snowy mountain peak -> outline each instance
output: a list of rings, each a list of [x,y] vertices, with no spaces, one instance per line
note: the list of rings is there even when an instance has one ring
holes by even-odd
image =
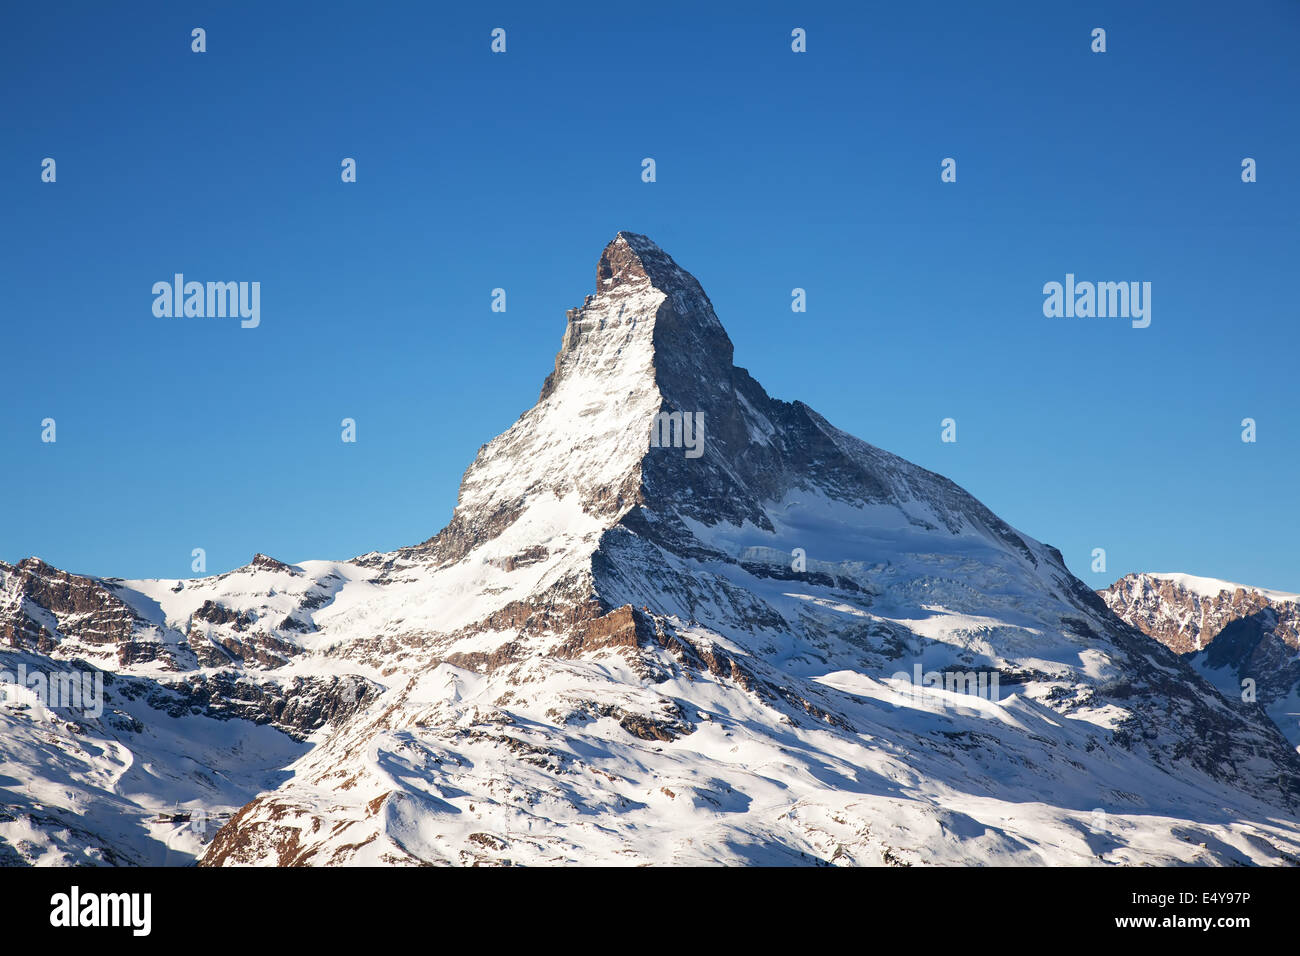
[[[590,308],[625,302],[626,296],[654,292],[660,294],[668,308],[666,315],[656,317],[697,324],[703,336],[701,343],[712,349],[721,349],[729,365],[732,348],[708,298],[697,279],[652,240],[643,235],[621,230],[602,252],[597,265],[596,295],[588,297],[583,308],[570,311],[570,318]],[[657,331],[657,321],[647,331]]]
[[[301,573],[299,569],[296,569],[285,563],[262,553],[256,553],[250,564],[251,568],[259,570],[282,571],[287,571],[297,573]]]
[[[1230,700],[1243,701],[1243,688],[1251,688],[1245,697],[1254,697],[1294,746],[1300,748],[1300,727],[1295,719],[1300,713],[1300,595],[1187,574],[1165,573],[1135,573],[1124,576],[1099,594],[1117,616],[1179,654]]]
[[[562,345],[537,403],[480,451],[465,473],[451,523],[424,545],[342,561],[284,563],[260,553],[245,569],[183,582],[86,579],[32,561],[0,569],[0,667],[82,659],[117,673],[103,716],[83,716],[51,746],[50,725],[29,698],[0,703],[0,768],[34,795],[0,823],[0,862],[11,844],[24,859],[162,859],[177,844],[209,865],[476,862],[1201,863],[1300,862],[1300,760],[1264,713],[1219,695],[1171,652],[1125,623],[1066,568],[1058,552],[1015,530],[951,481],[853,437],[802,404],[773,399],[732,357],[732,346],[700,284],[648,238],[624,231],[601,252],[597,293],[569,313]],[[139,822],[181,802],[225,823],[216,835]],[[105,808],[88,828],[73,826],[93,806]],[[147,778],[131,768],[176,768]]]

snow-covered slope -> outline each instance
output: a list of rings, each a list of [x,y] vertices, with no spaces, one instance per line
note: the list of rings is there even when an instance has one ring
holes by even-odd
[[[1300,748],[1300,595],[1189,575],[1140,573],[1125,576],[1099,594],[1119,617],[1178,653],[1232,702],[1258,703],[1295,747]]]
[[[284,777],[283,768],[310,748],[279,730],[241,719],[220,719],[188,698],[137,678],[100,674],[103,685],[102,713],[86,714],[84,708],[46,707],[47,696],[11,683],[0,691],[0,865],[51,864],[179,865],[194,859],[223,822],[260,791],[276,786]],[[31,653],[0,652],[0,669],[12,676],[49,671],[50,660]]]
[[[452,522],[424,544],[344,562],[281,563],[264,557],[226,576],[185,582],[92,581],[27,562],[0,570],[0,636],[51,659],[94,651],[94,662],[206,703],[197,716],[251,734],[250,720],[284,728],[310,749],[285,759],[274,787],[250,770],[237,784],[263,790],[235,813],[201,854],[203,864],[720,862],[906,864],[921,863],[1297,862],[1300,761],[1266,718],[1223,699],[1172,654],[1121,621],[1066,569],[1057,551],[1011,528],[951,482],[837,430],[805,405],[774,400],[732,359],[732,345],[700,285],[646,237],[621,232],[599,257],[596,293],[570,312],[560,351],[535,407],[482,449],[466,473]],[[652,424],[662,412],[703,424],[683,441],[652,441]],[[288,705],[305,695],[317,705],[284,718]],[[930,675],[945,687],[913,687],[911,674]]]

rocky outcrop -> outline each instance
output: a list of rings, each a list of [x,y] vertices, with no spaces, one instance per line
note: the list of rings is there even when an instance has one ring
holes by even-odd
[[[380,696],[381,687],[358,677],[310,677],[296,676],[281,681],[255,680],[233,672],[220,672],[161,682],[148,690],[148,703],[155,709],[175,717],[187,714],[222,720],[240,719],[272,726],[297,740],[305,740],[318,730],[343,723]]]
[[[120,666],[157,661],[174,668],[174,655],[123,600],[119,599],[105,583],[93,578],[72,574],[53,567],[33,556],[11,566],[0,561],[0,639],[11,648],[33,650],[46,654],[82,655],[101,660],[114,657]]]
[[[1300,597],[1215,580],[1178,575],[1129,574],[1099,593],[1109,608],[1124,620],[1181,655],[1199,651],[1209,646],[1228,625],[1240,620],[1270,616],[1274,620],[1270,630],[1277,640],[1296,650],[1300,650]]]

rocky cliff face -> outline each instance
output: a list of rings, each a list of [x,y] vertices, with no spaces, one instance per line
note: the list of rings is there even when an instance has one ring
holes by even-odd
[[[741,862],[902,864],[996,862],[1043,863],[1296,862],[1300,762],[1264,715],[1228,703],[1172,654],[1122,621],[1066,569],[1057,551],[1013,529],[953,483],[839,431],[805,405],[774,400],[733,360],[732,345],[699,283],[645,236],[621,232],[598,258],[596,292],[569,313],[560,350],[535,406],[481,450],[465,474],[452,522],[421,545],[344,562],[260,563],[220,577],[182,582],[92,582],[129,610],[131,634],[151,627],[172,663],[117,665],[150,680],[213,688],[187,717],[211,722],[224,685],[270,687],[268,709],[294,680],[313,681],[351,706],[310,707],[306,723],[278,721],[310,747],[284,763],[261,759],[280,776],[240,805],[226,791],[191,798],[230,818],[200,853],[202,864]],[[223,722],[243,729],[260,704]]]
[[[1300,748],[1300,596],[1187,575],[1136,573],[1124,577],[1099,594],[1116,615],[1180,655],[1231,700],[1245,703],[1258,702],[1292,743]]]
[[[59,649],[122,665],[159,657],[158,642],[141,633],[141,622],[128,605],[116,597],[106,585],[94,579],[66,573],[35,558],[27,558],[14,566],[0,562],[0,637],[8,646],[48,653]]]

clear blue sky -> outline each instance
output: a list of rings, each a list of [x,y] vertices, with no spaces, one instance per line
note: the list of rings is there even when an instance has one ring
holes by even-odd
[[[4,402],[0,406],[0,559],[35,555],[79,573],[189,577],[191,548],[206,547],[210,572],[233,568],[261,550],[286,560],[345,557],[423,540],[449,519],[461,474],[478,449],[535,401],[572,308],[593,288],[597,255],[619,228],[648,233],[701,280],[736,345],[736,357],[775,397],[804,400],[841,428],[956,480],[1019,529],[1060,547],[1073,571],[1097,587],[1130,570],[1177,570],[1300,591],[1297,263],[1300,259],[1300,3],[1268,0],[1245,7],[1126,2],[723,5],[710,14],[695,4],[483,5],[176,3],[7,5],[0,40]],[[151,286],[178,271],[192,279],[260,281],[262,327],[243,331],[235,320],[155,318]],[[1152,322],[1044,318],[1042,285],[1070,272],[1082,279],[1152,282]],[[940,443],[940,419],[958,419],[958,443]],[[489,31],[507,29],[507,54],[491,55]],[[341,158],[357,159],[358,183],[340,183]],[[1108,573],[1090,573],[1091,548],[1107,549]],[[942,158],[958,160],[958,183],[939,182]],[[358,420],[357,444],[340,442],[341,418]],[[808,313],[790,312],[794,286],[808,289]],[[790,30],[807,29],[808,53],[791,53]],[[206,28],[208,53],[189,52],[194,26]],[[1240,182],[1244,156],[1258,160],[1258,183]],[[490,291],[507,288],[508,312],[490,312]],[[1239,440],[1245,416],[1258,420],[1258,443]],[[57,444],[40,443],[44,417],[57,419]],[[1107,53],[1090,52],[1090,31],[1107,29]],[[45,156],[57,159],[57,183],[39,181]],[[657,183],[640,181],[645,156],[657,159]]]

